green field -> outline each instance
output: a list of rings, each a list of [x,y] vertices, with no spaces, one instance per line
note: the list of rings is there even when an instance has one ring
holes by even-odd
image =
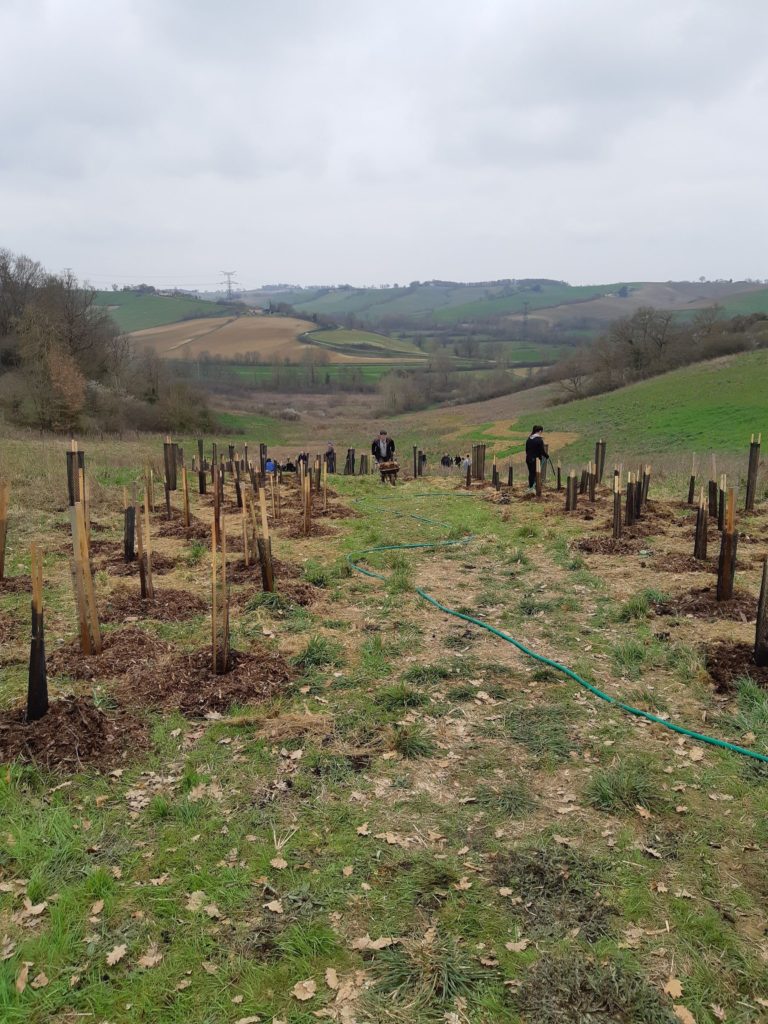
[[[425,354],[408,340],[391,338],[385,335],[367,331],[341,328],[310,331],[301,338],[309,343],[338,351],[373,356],[389,354],[401,356],[407,354],[421,359]]]
[[[743,448],[752,433],[762,432],[768,438],[768,401],[765,394],[768,377],[768,351],[760,351],[693,365],[614,392],[526,414],[515,429],[526,429],[530,422],[538,420],[550,430],[576,431],[583,437],[567,451],[573,456],[588,458],[594,450],[594,439],[599,436],[610,438],[615,449],[640,455],[674,451],[732,451]]]
[[[149,294],[140,295],[129,292],[98,291],[96,295],[96,305],[107,308],[121,330],[127,332],[138,331],[173,323],[186,319],[208,316],[215,317],[226,315],[230,307],[227,305],[200,299],[181,297],[161,296]]]

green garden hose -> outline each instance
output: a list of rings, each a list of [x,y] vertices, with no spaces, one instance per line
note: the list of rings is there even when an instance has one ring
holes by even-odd
[[[632,715],[662,726],[667,729],[706,744],[728,750],[764,763],[768,763],[768,756],[744,747],[683,727],[651,713],[634,707],[621,701],[599,689],[568,667],[534,651],[503,631],[476,617],[462,613],[443,604],[420,587],[415,587],[416,593],[439,611],[474,625],[485,630],[519,650],[523,654],[567,676],[598,698]],[[386,581],[387,576],[359,566],[358,561],[368,554],[379,552],[422,549],[434,549],[468,544],[477,539],[473,534],[460,539],[400,544],[380,545],[360,550],[347,556],[347,560],[352,569],[368,577]],[[376,510],[399,517],[412,519],[430,525],[449,528],[449,524],[381,506],[376,506]],[[425,498],[432,497],[473,497],[468,493],[425,492],[411,497]]]

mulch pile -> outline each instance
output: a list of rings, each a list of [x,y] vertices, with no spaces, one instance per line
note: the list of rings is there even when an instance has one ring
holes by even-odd
[[[122,622],[140,618],[146,618],[166,622],[179,622],[208,611],[208,603],[198,596],[188,591],[175,588],[155,588],[155,597],[153,601],[142,599],[137,585],[135,588],[121,587],[115,589],[100,604],[99,609],[101,622]]]
[[[282,536],[292,539],[303,539],[306,537],[303,527],[303,521],[300,520],[290,521],[283,519],[278,526]],[[334,529],[313,518],[311,525],[310,537],[333,536],[336,532]]]
[[[31,593],[31,583],[29,577],[23,576],[13,576],[0,579],[0,595],[6,595],[24,593]]]
[[[307,581],[295,580],[281,580],[277,579],[275,584],[278,595],[293,604],[301,606],[308,606],[318,599],[322,590]]]
[[[95,706],[91,697],[59,698],[51,704],[48,712],[40,721],[29,723],[25,721],[25,708],[17,708],[0,716],[0,761],[6,762],[17,759],[38,764],[50,769],[77,771],[87,765],[104,770],[112,768],[148,746],[148,729],[146,724],[124,711],[106,712]]]
[[[184,526],[183,519],[179,514],[175,514],[170,520],[164,518],[152,525],[152,535],[164,538],[176,538],[206,541],[210,542],[211,536],[211,526],[194,517],[190,517],[190,525],[189,530]]]
[[[137,667],[124,678],[124,699],[151,707],[179,710],[189,716],[200,716],[210,711],[226,711],[232,704],[246,704],[270,698],[288,683],[293,674],[288,664],[280,655],[264,649],[246,653],[233,650],[230,655],[230,670],[221,676],[212,673],[210,648],[190,654],[181,654],[167,659],[152,669]]]
[[[672,552],[657,556],[649,563],[649,567],[655,571],[679,573],[704,572],[717,573],[717,564],[713,561],[695,559],[693,556]]]
[[[327,509],[323,511],[322,507],[313,511],[313,516],[319,516],[326,519],[338,519],[361,518],[361,513],[356,510],[344,505],[338,504],[334,505],[329,505]]]
[[[640,541],[633,538],[623,538],[615,539],[611,536],[605,536],[593,535],[576,541],[574,547],[581,552],[594,554],[613,555],[630,554],[637,553],[641,547]]]
[[[73,679],[94,680],[123,675],[134,667],[158,660],[169,653],[171,649],[167,643],[134,626],[129,626],[104,634],[102,651],[98,654],[83,655],[78,640],[53,650],[47,658],[48,675],[62,675]]]
[[[768,689],[768,667],[758,667],[754,661],[754,645],[743,642],[719,642],[708,646],[705,652],[705,666],[718,692],[732,692],[736,680],[748,676],[759,685]]]
[[[124,559],[122,545],[119,545],[116,549],[108,554],[103,564],[96,564],[96,569],[103,569],[111,575],[126,577],[139,576],[138,560],[126,563]],[[152,574],[164,575],[174,570],[177,563],[176,559],[153,551],[151,557]]]
[[[695,589],[661,602],[654,603],[654,609],[659,615],[691,616],[699,618],[734,619],[747,622],[755,620],[757,609],[757,602],[753,596],[743,591],[734,590],[734,595],[731,600],[717,601],[715,587],[695,588]]]

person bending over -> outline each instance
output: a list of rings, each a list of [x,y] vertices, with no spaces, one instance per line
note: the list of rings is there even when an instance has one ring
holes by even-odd
[[[543,426],[534,424],[531,434],[526,442],[525,455],[529,482],[528,493],[535,493],[537,460],[543,461],[547,456],[547,447],[543,438]]]

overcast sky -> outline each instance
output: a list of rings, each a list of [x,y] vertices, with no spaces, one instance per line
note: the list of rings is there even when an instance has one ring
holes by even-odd
[[[0,0],[0,245],[37,258],[53,271],[68,267],[99,286],[144,280],[162,286],[213,286],[230,269],[245,287],[274,282],[367,284],[437,278],[468,280],[542,275],[582,283],[651,279],[768,277],[768,2],[761,0],[313,0]]]

